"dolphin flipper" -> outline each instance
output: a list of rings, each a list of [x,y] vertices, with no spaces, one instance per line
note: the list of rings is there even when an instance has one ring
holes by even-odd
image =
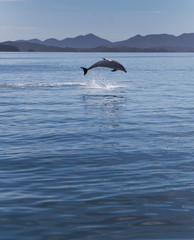
[[[116,70],[118,69],[114,69],[110,71],[115,72],[118,71]]]

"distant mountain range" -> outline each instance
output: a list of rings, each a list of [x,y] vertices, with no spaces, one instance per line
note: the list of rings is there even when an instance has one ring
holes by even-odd
[[[19,52],[19,48],[18,48],[14,46],[2,44],[0,44],[0,52]]]
[[[194,33],[183,34],[179,36],[177,36],[166,34],[154,34],[145,36],[137,35],[133,37],[126,40],[121,41],[113,42],[107,40],[90,33],[90,34],[78,36],[74,38],[66,38],[62,40],[58,40],[54,38],[52,38],[42,41],[38,39],[24,40],[13,41],[9,41],[1,43],[1,45],[6,46],[15,47],[14,50],[25,51],[51,52],[115,52],[171,52],[194,52]],[[0,51],[2,51],[1,46]]]

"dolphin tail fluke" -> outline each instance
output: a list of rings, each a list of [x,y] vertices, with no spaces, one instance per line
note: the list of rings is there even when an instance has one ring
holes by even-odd
[[[88,70],[87,68],[81,67],[83,69],[84,73],[84,75],[86,75]]]

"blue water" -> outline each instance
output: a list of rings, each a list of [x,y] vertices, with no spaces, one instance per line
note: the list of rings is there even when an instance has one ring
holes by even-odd
[[[194,239],[194,54],[190,53],[0,53],[0,206],[0,240],[42,240],[87,239],[91,240],[118,239]],[[85,77],[80,66],[88,67],[103,57],[114,59],[122,63],[129,73],[119,71],[114,73],[107,69],[92,69]]]

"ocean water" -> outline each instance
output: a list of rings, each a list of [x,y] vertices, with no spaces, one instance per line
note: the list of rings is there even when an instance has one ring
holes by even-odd
[[[91,240],[128,239],[194,239],[194,53],[0,53],[0,191],[0,240],[56,240],[87,239]],[[107,69],[93,69],[84,77],[81,66],[88,67],[103,57],[114,59],[122,63],[129,73],[119,71],[114,73]]]

